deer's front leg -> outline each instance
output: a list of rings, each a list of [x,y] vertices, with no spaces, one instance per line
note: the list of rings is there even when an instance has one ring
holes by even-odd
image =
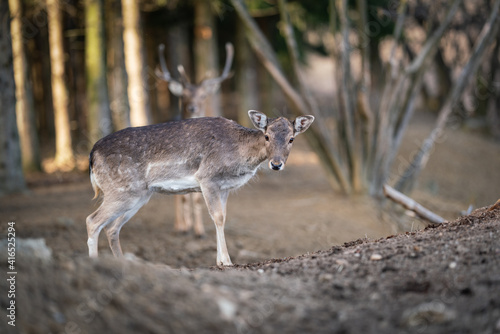
[[[214,221],[216,229],[217,247],[217,266],[221,267],[224,266],[233,266],[227,250],[224,233],[224,229],[226,214],[226,205],[229,191],[225,190],[220,190],[217,186],[203,185],[201,187],[203,195],[205,199],[209,213]]]

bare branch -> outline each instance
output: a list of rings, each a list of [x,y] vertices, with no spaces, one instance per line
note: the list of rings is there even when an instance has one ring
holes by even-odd
[[[446,220],[433,212],[427,209],[417,202],[398,191],[387,185],[384,185],[383,190],[386,197],[399,204],[400,204],[407,209],[412,211],[416,213],[420,217],[424,219],[433,224],[441,224],[446,222]]]
[[[453,4],[448,11],[445,19],[431,37],[427,40],[425,44],[422,48],[418,55],[413,61],[406,69],[406,73],[414,73],[423,65],[425,60],[433,50],[437,47],[440,40],[456,13],[459,7],[463,0],[455,0]]]
[[[406,15],[406,11],[408,3],[408,0],[404,0],[400,2],[398,10],[398,15],[396,25],[394,32],[393,40],[393,44],[391,49],[389,63],[391,67],[391,76],[394,81],[395,77],[396,79],[398,66],[397,66],[395,58],[396,49],[401,37],[404,23]]]
[[[498,15],[500,4],[500,0],[496,0],[492,9],[491,15],[485,24],[477,40],[476,44],[468,61],[464,67],[457,81],[452,90],[449,94],[444,104],[439,113],[435,127],[423,143],[418,153],[398,181],[396,185],[396,189],[401,190],[404,188],[411,188],[416,177],[425,166],[427,162],[435,142],[440,136],[453,109],[463,92],[471,75],[475,73],[485,52],[486,49],[491,43],[498,31],[500,22]]]

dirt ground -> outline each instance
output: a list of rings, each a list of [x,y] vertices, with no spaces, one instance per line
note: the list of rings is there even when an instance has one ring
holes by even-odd
[[[18,258],[16,303],[18,308],[16,327],[8,326],[5,320],[0,322],[1,333],[379,333],[500,333],[500,209],[489,211],[480,209],[465,217],[439,227],[369,241],[361,239],[311,254],[245,265],[241,264],[225,269],[172,269],[164,264],[145,261],[118,260],[106,255],[96,260],[83,255],[67,252],[55,252],[53,260],[46,262]],[[6,279],[0,281],[2,291],[9,290]],[[2,294],[2,310],[8,306]],[[2,260],[2,271],[7,269]]]
[[[0,333],[282,333],[287,332],[334,333],[500,333],[500,211],[477,210],[472,215],[455,220],[471,204],[477,207],[493,204],[499,196],[500,146],[481,135],[460,130],[450,130],[437,148],[413,195],[420,202],[452,222],[440,227],[423,230],[418,219],[399,213],[383,212],[378,204],[366,197],[344,197],[330,188],[314,154],[299,139],[284,172],[260,171],[258,177],[229,197],[226,237],[235,268],[220,270],[214,267],[216,254],[215,229],[205,212],[206,238],[198,239],[191,234],[179,235],[173,231],[173,197],[157,195],[121,230],[123,252],[134,254],[138,261],[118,261],[111,256],[105,235],[100,236],[100,258],[92,261],[87,255],[85,219],[97,206],[86,173],[31,175],[28,179],[31,192],[2,198],[0,202],[1,235],[6,236],[7,221],[16,221],[16,238],[43,238],[52,252],[52,261],[43,262],[24,259],[21,253],[17,260],[17,327],[8,326],[4,318],[0,323]],[[433,122],[433,116],[423,114],[413,121],[399,158],[409,157]],[[7,280],[1,279],[0,307],[7,308]],[[2,271],[7,273],[6,262],[2,259]],[[393,235],[403,229],[412,232]]]

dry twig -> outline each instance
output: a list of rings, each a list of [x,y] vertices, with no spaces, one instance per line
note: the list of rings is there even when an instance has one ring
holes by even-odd
[[[416,213],[420,217],[424,219],[433,224],[441,224],[447,221],[446,220],[433,212],[427,209],[418,203],[414,200],[408,197],[402,193],[387,185],[384,185],[383,190],[386,197],[399,204],[400,204],[407,209],[412,211]]]

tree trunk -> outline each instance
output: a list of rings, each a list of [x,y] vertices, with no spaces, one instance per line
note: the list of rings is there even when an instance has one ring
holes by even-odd
[[[349,39],[350,31],[349,13],[347,0],[337,0],[336,8],[339,10],[342,29],[342,45],[341,49],[342,65],[342,95],[344,108],[341,109],[341,114],[340,130],[342,131],[346,152],[351,184],[354,191],[359,192],[362,188],[362,183],[359,152],[361,151],[359,143],[356,137],[355,111],[355,98],[351,68],[351,47]]]
[[[235,46],[236,66],[237,71],[235,79],[236,81],[236,88],[238,96],[238,123],[247,127],[251,127],[251,123],[248,114],[248,110],[254,109],[259,110],[260,106],[258,100],[257,77],[258,79],[257,62],[245,37],[245,30],[243,25],[239,19],[236,24],[236,42]]]
[[[16,87],[16,107],[17,123],[20,137],[23,171],[37,171],[41,170],[39,145],[35,117],[33,89],[29,77],[29,69],[23,37],[23,32],[22,19],[23,15],[22,2],[19,0],[9,0],[10,11],[12,16],[11,26],[14,72]]]
[[[19,139],[16,122],[16,90],[14,80],[14,76],[12,58],[12,46],[10,42],[10,28],[9,24],[5,24],[0,31],[0,72],[0,195],[23,191],[26,187],[24,177],[21,166],[21,155],[19,143]],[[9,18],[9,9],[7,1],[0,1],[0,17],[4,21]]]
[[[105,31],[103,17],[103,0],[86,0],[85,5],[85,55],[86,73],[87,113],[87,120],[89,145],[92,146],[96,141],[112,132],[112,126],[106,77]]]
[[[202,0],[194,0],[194,7],[195,16],[194,21],[194,54],[196,78],[196,83],[200,82],[206,77],[207,73],[212,73],[212,77],[219,73],[218,60],[218,53],[216,35],[215,17],[211,9],[210,1]],[[220,99],[219,94],[213,94],[207,98],[206,107],[206,116],[221,116]]]
[[[125,65],[124,47],[123,38],[123,23],[121,3],[120,0],[106,0],[105,4],[106,8],[105,15],[105,20],[107,24],[107,41],[106,39],[108,78],[108,91],[110,99],[110,105],[112,121],[115,129],[119,130],[130,126],[130,109],[127,91],[128,80]]]
[[[140,13],[139,2],[134,0],[122,0],[122,9],[124,29],[123,35],[125,55],[125,61],[128,78],[128,94],[130,106],[130,120],[132,126],[141,126],[149,124],[151,120],[149,110],[149,99],[147,90],[146,75],[145,70],[146,70],[144,53],[144,46],[140,18]]]
[[[51,77],[54,115],[56,138],[56,150],[55,163],[60,169],[67,170],[72,170],[75,166],[75,161],[72,146],[72,141],[70,127],[70,121],[68,109],[68,91],[65,79],[64,49],[63,44],[63,32],[62,17],[59,5],[59,0],[46,0],[48,17],[51,70]]]
[[[167,33],[168,43],[166,51],[167,54],[168,68],[172,70],[175,74],[179,65],[183,66],[188,76],[194,74],[191,62],[191,54],[189,48],[189,31],[187,25],[184,23],[180,23],[170,28]],[[168,88],[168,83],[164,81],[160,81],[165,92],[164,95],[170,97],[170,106],[171,114],[170,119],[182,119],[182,114],[181,99],[170,92]]]

